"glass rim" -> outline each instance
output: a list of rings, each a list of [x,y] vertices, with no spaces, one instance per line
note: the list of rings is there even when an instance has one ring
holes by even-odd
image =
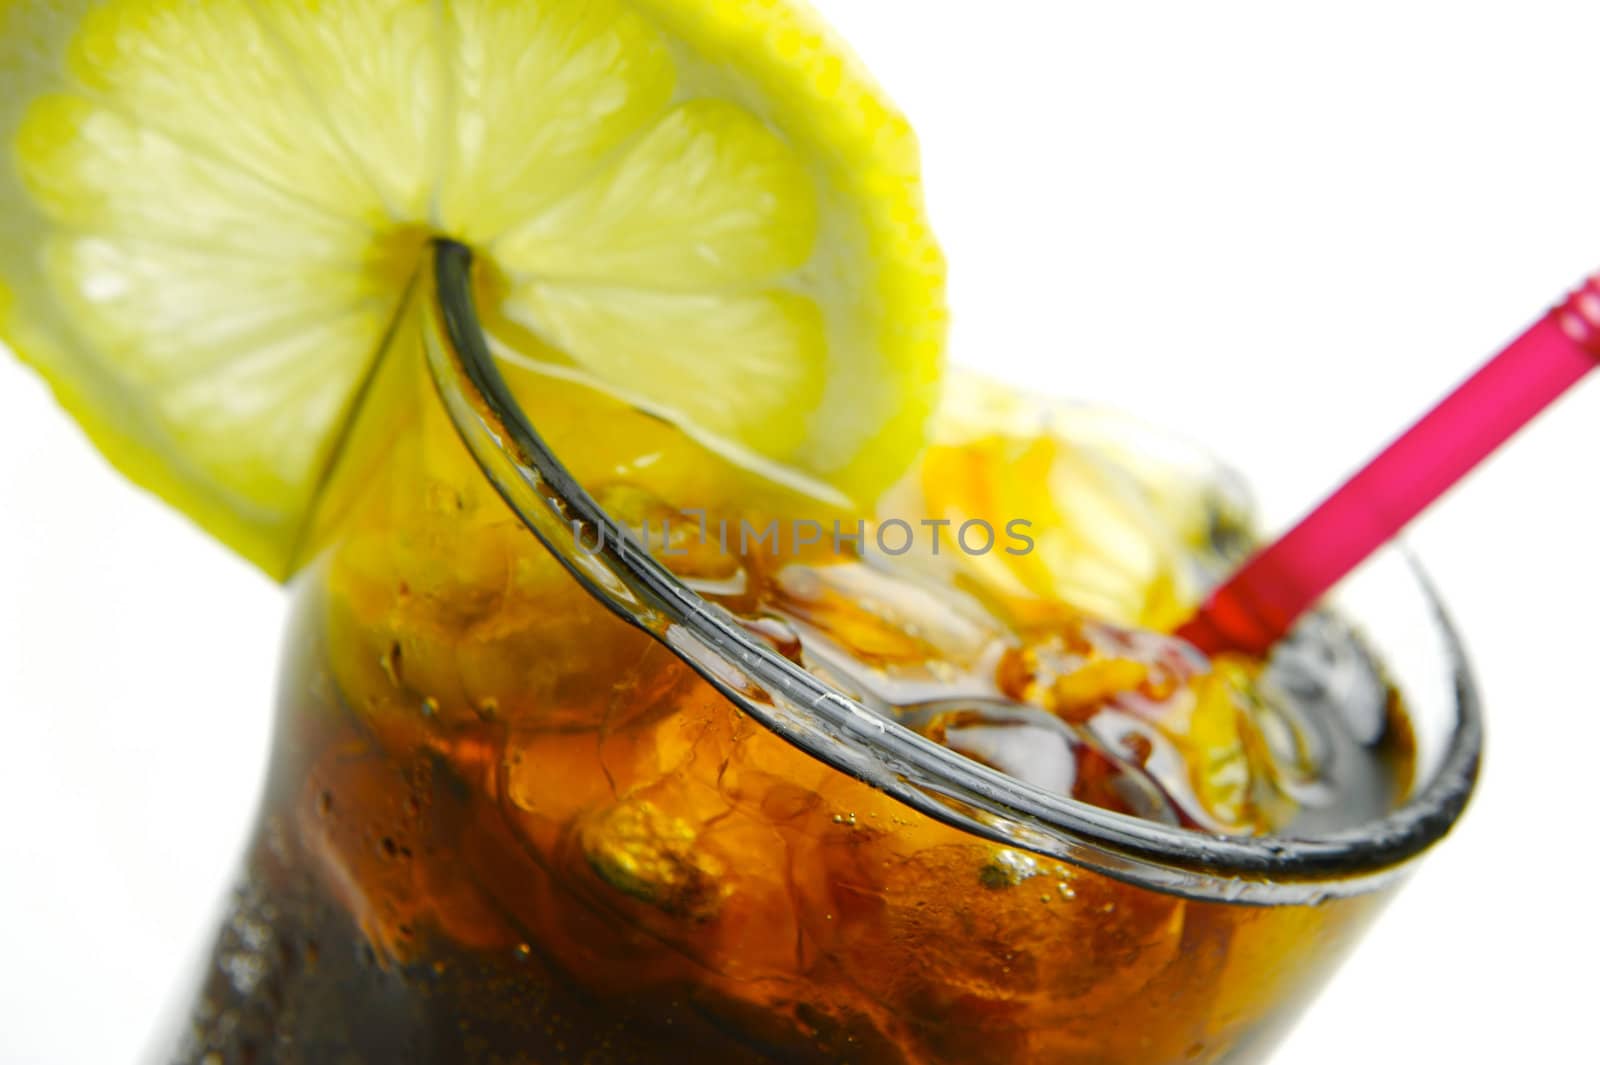
[[[1460,639],[1430,580],[1407,554],[1405,563],[1434,620],[1453,690],[1456,720],[1433,777],[1390,814],[1348,830],[1306,837],[1223,837],[1134,818],[1030,785],[976,762],[868,709],[754,638],[722,610],[686,587],[601,508],[560,462],[530,422],[500,372],[478,315],[472,288],[473,252],[457,242],[439,238],[433,244],[432,272],[415,295],[428,370],[457,431],[487,478],[515,514],[579,583],[614,614],[658,639],[735,705],[805,752],[942,822],[996,843],[1067,861],[1123,881],[1191,898],[1261,905],[1303,904],[1378,890],[1452,829],[1471,796],[1480,767],[1483,732],[1481,701]]]

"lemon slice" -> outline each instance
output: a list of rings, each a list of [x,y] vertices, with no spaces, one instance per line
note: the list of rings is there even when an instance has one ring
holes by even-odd
[[[943,263],[923,216],[915,141],[906,123],[806,6],[766,0],[9,0],[0,14],[0,337],[37,368],[112,461],[277,578],[297,568],[296,544],[431,235],[463,240],[491,265],[496,303],[485,314],[503,340],[716,441],[780,462],[866,501],[906,467],[933,403],[944,335]]]

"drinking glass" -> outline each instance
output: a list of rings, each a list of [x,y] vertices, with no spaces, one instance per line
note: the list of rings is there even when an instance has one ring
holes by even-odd
[[[1416,764],[1408,798],[1390,814],[1351,829],[1281,839],[1214,836],[1104,810],[1014,779],[939,745],[802,669],[621,526],[617,512],[639,502],[597,489],[623,447],[658,438],[664,468],[694,446],[644,413],[591,395],[578,422],[570,378],[518,364],[504,324],[479,317],[480,277],[466,248],[437,241],[327,494],[348,501],[313,527],[284,655],[275,745],[260,813],[228,912],[175,1043],[177,1060],[315,1062],[545,1061],[1238,1063],[1261,1060],[1424,852],[1453,826],[1474,786],[1483,734],[1477,697],[1458,639],[1425,577],[1393,548],[1341,588],[1333,609],[1377,650],[1415,730]],[[1228,475],[1151,431],[1121,440],[1154,468],[1228,485]],[[693,472],[713,461],[694,451],[672,505],[714,502],[719,486]]]

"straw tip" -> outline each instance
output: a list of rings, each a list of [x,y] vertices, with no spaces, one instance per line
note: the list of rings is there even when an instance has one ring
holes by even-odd
[[[1551,312],[1555,322],[1566,336],[1591,356],[1600,361],[1600,273],[1591,276]]]

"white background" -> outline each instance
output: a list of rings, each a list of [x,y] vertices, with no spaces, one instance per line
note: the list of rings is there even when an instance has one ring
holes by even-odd
[[[1106,400],[1192,432],[1251,470],[1277,521],[1288,518],[1600,261],[1600,7],[1592,3],[1090,4],[1086,2],[834,0],[824,6],[922,128],[933,209],[953,262],[956,358],[1051,391]],[[3,1063],[132,1061],[213,916],[251,811],[264,753],[282,594],[111,473],[26,372],[0,358],[0,1051]],[[1600,726],[1594,605],[1600,597],[1600,374],[1420,523],[1411,540],[1442,586],[1476,655],[1492,724],[1486,778],[1462,828],[1432,856],[1282,1050],[1284,1063],[1570,1061],[1590,1054],[1600,930],[1592,895]]]

